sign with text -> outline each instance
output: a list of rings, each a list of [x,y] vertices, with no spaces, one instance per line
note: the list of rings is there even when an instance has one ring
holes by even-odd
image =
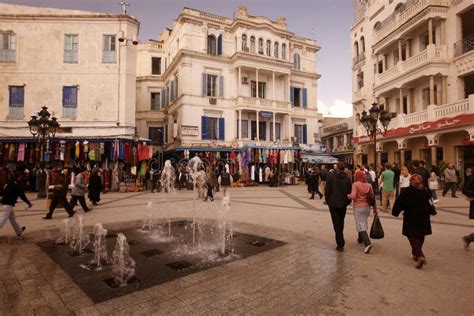
[[[273,118],[273,114],[272,112],[262,111],[260,113],[260,117],[263,118],[269,119]]]
[[[181,135],[186,136],[198,136],[199,134],[199,128],[198,126],[194,126],[182,125],[181,128]]]

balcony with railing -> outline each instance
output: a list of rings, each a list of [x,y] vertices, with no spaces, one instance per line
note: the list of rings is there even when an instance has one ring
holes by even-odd
[[[454,54],[455,58],[453,60],[458,72],[457,76],[463,76],[468,74],[474,71],[474,34],[471,34],[460,41],[454,44]]]
[[[77,108],[75,107],[63,107],[62,109],[63,113],[62,117],[68,119],[76,119],[77,117]]]
[[[0,62],[16,62],[16,50],[10,50],[0,49]]]
[[[433,45],[429,45],[427,49],[411,57],[404,61],[397,63],[397,65],[391,68],[380,74],[377,74],[375,79],[376,85],[380,85],[398,78],[402,76],[406,75],[419,68],[428,64],[436,62],[437,63],[443,62],[447,60],[447,47],[445,46],[436,47]]]
[[[236,105],[240,107],[245,107],[257,109],[275,109],[288,110],[291,106],[290,102],[278,100],[273,100],[260,98],[246,97],[241,96],[236,98]]]
[[[363,51],[353,58],[353,66],[354,66],[360,63],[366,59],[365,55],[365,51]]]
[[[410,21],[412,25],[416,24],[417,20],[423,18],[423,15],[418,15],[424,10],[431,6],[436,7],[445,7],[446,11],[449,5],[448,0],[408,0],[404,5],[397,10],[397,12],[391,15],[386,19],[382,21],[380,25],[374,34],[374,44],[376,44],[393,32],[399,29],[406,23]]]

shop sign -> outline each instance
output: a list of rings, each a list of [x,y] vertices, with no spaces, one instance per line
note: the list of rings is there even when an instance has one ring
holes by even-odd
[[[346,123],[343,123],[339,124],[323,128],[324,133],[329,133],[337,131],[345,130],[348,129],[348,124]]]
[[[376,139],[382,139],[400,137],[421,134],[438,130],[442,130],[474,123],[474,114],[464,114],[453,118],[446,118],[442,119],[432,122],[426,122],[392,130],[387,131],[384,135],[378,134]],[[362,136],[364,137],[353,138],[354,142],[359,143],[363,143],[373,141],[370,137],[366,136]]]
[[[263,118],[269,119],[273,118],[273,114],[272,112],[262,111],[260,113],[260,117]]]
[[[199,134],[199,128],[198,126],[194,126],[182,125],[181,128],[181,135],[186,136],[198,136]]]

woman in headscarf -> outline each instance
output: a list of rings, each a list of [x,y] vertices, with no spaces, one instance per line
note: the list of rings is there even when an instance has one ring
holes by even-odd
[[[354,200],[353,207],[353,212],[355,220],[356,228],[358,235],[358,243],[360,244],[364,243],[365,246],[364,253],[368,254],[372,247],[367,230],[368,232],[368,226],[367,221],[370,214],[371,207],[368,200],[369,196],[374,194],[371,185],[367,183],[367,179],[366,174],[362,170],[358,170],[355,174],[355,181],[352,185],[352,190],[348,197],[350,200]],[[374,215],[376,212],[376,205],[373,209]]]
[[[410,179],[410,186],[407,188],[401,191],[399,196],[396,200],[391,213],[397,218],[402,211],[404,212],[403,221],[403,227],[402,234],[407,237],[412,248],[413,259],[416,263],[415,268],[420,269],[426,262],[426,258],[422,250],[422,248],[426,235],[432,234],[430,219],[430,204],[431,192],[427,189],[423,183],[423,178],[417,174],[413,174]]]

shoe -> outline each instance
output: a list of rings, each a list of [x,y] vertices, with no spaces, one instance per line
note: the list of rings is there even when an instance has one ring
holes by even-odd
[[[314,200],[314,197],[311,197],[308,199],[313,200]]]
[[[437,199],[433,200],[433,204],[437,204],[439,201],[440,200]]]
[[[467,251],[469,251],[469,243],[466,238],[467,237],[462,237],[464,250]]]
[[[458,198],[458,196],[454,195],[453,194],[452,198]]]
[[[336,247],[336,251],[343,252],[344,250],[344,248],[342,247]]]
[[[364,249],[364,253],[367,254],[369,254],[372,247],[372,245],[370,244]]]
[[[214,201],[214,198],[211,198],[211,201]]]
[[[76,212],[75,211],[71,211],[73,212],[69,214],[69,217],[73,217]]]
[[[417,261],[418,257],[413,255],[412,258],[415,262]]]
[[[47,215],[42,218],[46,220],[50,220],[53,218],[51,216],[47,216]]]
[[[92,208],[90,208],[86,210],[83,212],[88,212],[92,211]]]
[[[420,269],[422,268],[425,263],[426,265],[426,261],[424,257],[418,257],[417,260],[417,264],[416,262],[415,268]]]
[[[359,238],[357,240],[358,244],[362,244],[363,242],[363,240]]]
[[[447,194],[442,194],[442,197],[445,197],[446,195]]]
[[[17,236],[19,239],[23,240],[22,233],[25,231],[26,227],[24,226],[22,227],[21,228],[22,232],[19,234],[17,234]]]

